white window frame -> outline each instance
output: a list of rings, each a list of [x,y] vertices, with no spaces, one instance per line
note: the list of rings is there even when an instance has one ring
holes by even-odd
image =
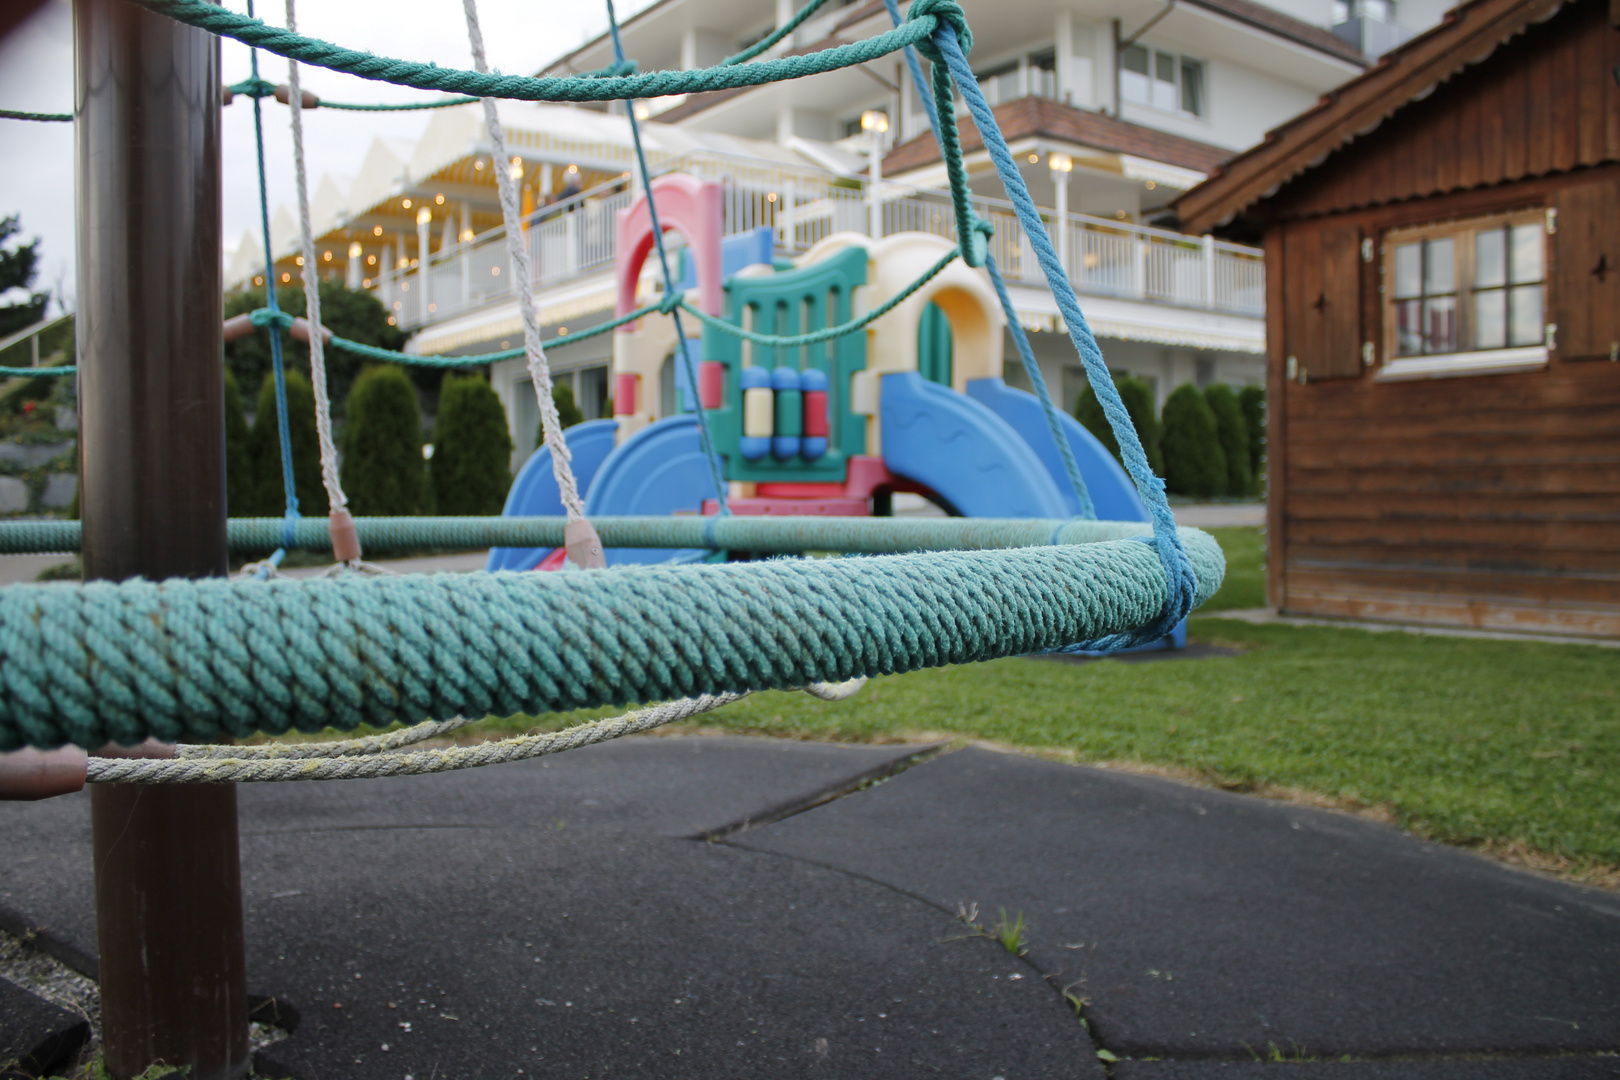
[[[1210,114],[1209,101],[1209,63],[1203,59],[1137,42],[1133,42],[1120,51],[1117,61],[1120,99],[1123,103],[1179,117],[1207,120]],[[1170,58],[1175,76],[1173,84],[1174,105],[1168,108],[1155,104],[1153,100],[1154,83],[1162,83],[1155,74],[1160,56]],[[1181,107],[1185,94],[1183,83],[1184,64],[1196,64],[1200,72],[1199,101],[1200,111],[1191,111]],[[1148,58],[1146,75],[1125,70],[1125,55],[1132,49],[1142,49]],[[1147,100],[1128,97],[1126,93],[1127,81],[1130,77],[1146,79],[1147,89]]]

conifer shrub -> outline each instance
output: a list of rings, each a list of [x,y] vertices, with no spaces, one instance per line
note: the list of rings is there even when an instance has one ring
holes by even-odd
[[[499,515],[512,479],[509,467],[513,448],[503,408],[496,392],[482,376],[447,373],[442,381],[433,432],[433,456],[429,463],[436,513],[444,515]]]
[[[1161,442],[1168,490],[1171,494],[1207,498],[1223,493],[1228,469],[1220,443],[1216,419],[1204,396],[1194,384],[1180,386],[1167,400],[1162,415],[1163,434]]]
[[[1164,476],[1164,464],[1161,448],[1161,424],[1156,414],[1153,391],[1145,381],[1128,376],[1114,375],[1114,381],[1155,474]],[[1116,439],[1093,388],[1088,384],[1079,397],[1075,417],[1122,463],[1122,458]]]
[[[398,365],[376,365],[362,370],[347,398],[346,422],[343,433],[341,479],[352,512],[357,516],[409,516],[427,512],[430,496],[426,464],[422,454],[422,425],[416,391],[408,375]]]
[[[1250,384],[1238,392],[1239,403],[1248,426],[1250,464],[1254,479],[1254,491],[1259,492],[1264,482],[1263,460],[1265,455],[1266,426],[1265,390],[1263,386]]]
[[[227,368],[224,373],[224,424],[227,495],[227,513],[245,517],[253,504],[252,494],[253,478],[249,453],[249,428],[246,420],[242,395],[234,375]]]
[[[231,502],[231,513],[246,516],[281,517],[285,511],[284,485],[274,377],[263,379],[258,395],[254,421],[247,440],[247,457],[251,481],[245,508],[239,512]],[[313,390],[307,378],[296,370],[286,370],[286,380],[289,432],[296,492],[301,516],[321,516],[327,512],[328,502],[320,476],[319,446],[315,427]]]
[[[1204,396],[1216,420],[1217,432],[1226,465],[1226,476],[1223,494],[1238,497],[1250,495],[1253,489],[1253,475],[1249,455],[1249,437],[1246,421],[1237,395],[1227,384],[1215,383],[1205,389]]]
[[[565,430],[584,421],[583,413],[576,401],[571,385],[566,382],[553,382],[552,397],[558,411],[561,428]],[[543,443],[543,429],[537,436],[536,448]]]

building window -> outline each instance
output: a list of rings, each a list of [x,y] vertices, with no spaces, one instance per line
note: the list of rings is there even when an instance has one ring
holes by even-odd
[[[1538,346],[1545,337],[1545,225],[1542,213],[1533,212],[1396,232],[1385,237],[1385,278],[1388,301],[1387,327],[1389,355],[1396,358],[1464,353]]]
[[[1120,93],[1125,101],[1148,106],[1165,111],[1201,116],[1205,114],[1206,106],[1203,62],[1139,45],[1130,45],[1121,52]]]

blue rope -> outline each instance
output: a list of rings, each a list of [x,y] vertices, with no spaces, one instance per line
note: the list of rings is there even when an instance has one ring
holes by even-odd
[[[677,333],[677,347],[689,391],[693,396],[701,447],[710,469],[720,515],[730,515],[727,492],[719,458],[714,447],[702,402],[698,399],[698,378],[691,356],[679,306],[673,306],[671,312]],[[651,185],[652,179],[643,147],[633,101],[627,101],[626,105],[655,246],[659,260],[667,298],[678,294],[673,278]],[[612,0],[606,0],[607,11],[616,64],[622,65],[626,62]]]
[[[1020,322],[994,256],[987,256],[985,265],[1002,307],[1007,325],[1027,376],[1037,395],[1050,431],[1079,505],[1080,517],[1086,520],[1095,520],[1097,515],[1087,486],[1068,440],[1065,436],[1053,402],[1025,331]],[[915,48],[907,45],[903,52],[915,89],[928,117],[937,142],[940,138],[939,116]],[[897,0],[884,0],[893,25],[898,28],[902,20]]]
[[[1126,469],[1132,477],[1152,519],[1154,540],[1168,583],[1168,598],[1158,620],[1134,633],[1118,634],[1077,648],[1092,650],[1119,649],[1152,642],[1168,634],[1193,607],[1197,584],[1165,497],[1163,481],[1153,473],[1134,427],[1106,368],[1106,363],[1081,310],[1078,299],[1041,220],[1033,200],[961,48],[953,21],[941,16],[931,40],[960,89],[1038,259],[1079,356],[1118,441]],[[943,15],[944,4],[932,4],[929,10]]]
[[[269,336],[273,368],[285,503],[285,518],[283,547],[292,547],[299,513],[290,438],[284,362],[279,327],[272,326]],[[265,273],[267,305],[273,319],[280,314],[275,285],[275,264],[273,258],[267,192],[261,97],[255,95],[252,100],[253,105],[258,171],[258,188],[265,259]],[[250,49],[251,81],[260,83],[256,49]],[[252,16],[252,0],[247,1],[248,16]]]

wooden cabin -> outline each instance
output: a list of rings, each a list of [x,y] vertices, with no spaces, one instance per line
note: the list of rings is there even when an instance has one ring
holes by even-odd
[[[1620,638],[1620,0],[1472,0],[1222,168],[1176,202],[1183,229],[1263,243],[1267,267],[1268,402],[1268,591],[1271,604],[1288,613]]]

